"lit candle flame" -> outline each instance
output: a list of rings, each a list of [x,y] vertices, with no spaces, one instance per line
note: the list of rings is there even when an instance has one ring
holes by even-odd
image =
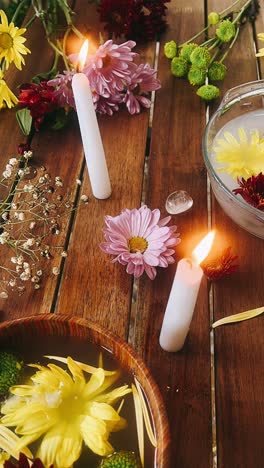
[[[78,71],[81,71],[84,67],[86,60],[88,52],[89,43],[88,39],[86,39],[83,44],[79,53],[78,60],[78,65],[77,67]]]
[[[208,255],[212,246],[215,235],[215,231],[210,231],[201,241],[192,252],[192,256],[195,261],[195,263],[199,265]]]

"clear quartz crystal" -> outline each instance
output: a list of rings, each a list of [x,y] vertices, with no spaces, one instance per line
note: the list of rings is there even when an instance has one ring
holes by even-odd
[[[177,214],[182,213],[188,210],[192,207],[193,203],[193,199],[191,197],[187,192],[183,190],[179,190],[174,192],[169,195],[166,201],[165,207],[167,212],[171,214]]]

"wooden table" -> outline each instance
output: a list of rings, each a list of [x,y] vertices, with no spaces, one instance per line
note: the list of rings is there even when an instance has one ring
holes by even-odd
[[[86,169],[83,164],[83,151],[77,122],[59,132],[41,131],[33,140],[34,164],[38,167],[44,164],[53,176],[60,175],[78,205],[81,194],[87,194],[90,200],[88,204],[78,208],[75,216],[65,225],[68,256],[66,260],[61,259],[61,276],[47,276],[40,290],[27,292],[22,296],[13,295],[7,300],[1,300],[1,321],[42,313],[69,314],[88,318],[99,323],[128,341],[148,364],[162,392],[168,411],[172,437],[172,468],[205,468],[217,465],[224,468],[263,468],[264,402],[263,348],[264,316],[236,325],[221,327],[212,333],[210,327],[211,322],[227,315],[264,305],[263,273],[264,255],[263,241],[248,234],[233,223],[224,213],[215,200],[208,206],[206,170],[202,159],[201,142],[206,122],[206,106],[185,81],[175,80],[171,74],[168,60],[163,56],[163,43],[171,39],[182,41],[203,27],[205,14],[222,9],[230,2],[211,0],[198,0],[171,0],[168,16],[169,27],[162,39],[158,61],[158,74],[163,86],[156,94],[152,127],[147,110],[136,116],[131,116],[124,110],[111,117],[100,117],[99,122],[107,158],[113,190],[111,198],[103,202],[92,197]],[[122,266],[110,263],[109,258],[97,246],[103,239],[104,214],[117,215],[125,207],[138,207],[143,202],[153,209],[159,207],[164,216],[167,195],[177,189],[186,189],[194,199],[194,207],[186,214],[172,217],[181,234],[182,242],[176,251],[176,261],[186,255],[207,231],[210,224],[216,229],[223,245],[231,245],[239,257],[240,268],[237,273],[212,285],[203,280],[190,331],[183,350],[175,354],[166,353],[160,347],[158,341],[163,315],[177,264],[159,272],[156,280],[152,282],[145,276],[134,282]],[[221,87],[222,92],[241,83],[258,79],[253,45],[256,30],[249,24],[243,28],[238,43],[228,58],[228,75]],[[23,71],[16,74],[13,68],[9,76],[9,84],[12,88],[48,68],[51,62],[51,51],[44,45],[41,27],[34,24],[28,33],[28,46],[32,52]],[[8,157],[15,153],[21,136],[12,111],[1,111],[0,140],[2,171]],[[77,18],[94,28],[95,10],[85,1],[77,0],[76,7]],[[143,61],[154,63],[156,44],[150,43],[139,49]],[[257,32],[264,31],[264,9],[261,9],[256,26]],[[79,177],[83,182],[80,192],[75,181]],[[59,236],[58,242],[65,240],[65,232]],[[41,51],[36,45],[41,44]]]

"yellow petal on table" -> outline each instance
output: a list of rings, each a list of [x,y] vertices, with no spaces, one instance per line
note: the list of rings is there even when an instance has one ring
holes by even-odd
[[[264,33],[261,33],[257,34],[257,36],[260,41],[264,41]]]
[[[258,54],[257,52],[256,57],[260,57],[264,56],[264,48],[260,48],[262,49],[259,49]]]
[[[212,328],[215,328],[221,325],[227,324],[234,323],[251,319],[252,318],[256,317],[264,313],[264,307],[260,307],[260,308],[253,309],[251,310],[236,314],[228,316],[215,322],[212,324]]]
[[[146,429],[149,439],[151,443],[154,447],[157,447],[157,442],[156,438],[154,434],[154,430],[153,430],[149,415],[149,412],[146,404],[144,395],[140,385],[136,378],[135,377],[135,382],[140,400],[141,400],[143,415]]]

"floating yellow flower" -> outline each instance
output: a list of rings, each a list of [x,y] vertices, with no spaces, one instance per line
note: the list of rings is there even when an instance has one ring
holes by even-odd
[[[10,90],[5,81],[3,78],[3,73],[0,69],[0,109],[7,106],[9,108],[13,107],[13,105],[17,104],[18,100],[11,90]]]
[[[108,440],[111,431],[117,431],[125,427],[126,422],[111,405],[132,390],[126,385],[106,392],[118,376],[117,372],[108,373],[101,368],[89,369],[85,364],[79,363],[68,357],[66,361],[71,375],[60,367],[51,363],[47,367],[31,364],[39,370],[31,377],[32,384],[11,386],[11,393],[15,396],[8,399],[3,405],[1,410],[3,415],[1,422],[4,426],[15,427],[15,432],[21,436],[14,449],[20,450],[42,437],[36,454],[46,467],[52,465],[56,468],[64,468],[71,467],[81,454],[83,441],[95,453],[102,456],[112,453],[114,449]],[[84,377],[83,371],[93,372],[88,382]]]
[[[0,62],[4,57],[6,65],[6,69],[8,69],[10,63],[14,62],[15,66],[20,70],[25,62],[23,56],[21,56],[31,52],[23,43],[27,40],[21,35],[27,30],[24,28],[19,28],[15,26],[12,22],[8,25],[8,20],[6,15],[3,10],[0,10],[0,16],[1,20],[0,27]]]
[[[216,140],[218,146],[214,146],[213,150],[216,154],[216,162],[223,164],[217,170],[230,174],[233,178],[242,177],[246,179],[252,176],[264,171],[264,139],[260,139],[259,131],[255,130],[252,133],[250,138],[243,128],[238,128],[238,139],[236,139],[230,132],[224,131],[224,138],[218,139]]]

